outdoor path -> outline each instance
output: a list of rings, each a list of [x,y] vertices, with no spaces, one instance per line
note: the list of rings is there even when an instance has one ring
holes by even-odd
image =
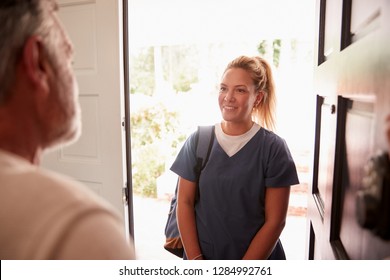
[[[162,247],[165,239],[164,234],[164,230],[170,201],[162,199],[154,199],[135,196],[134,201],[135,238],[135,243],[138,259],[149,260],[180,260],[168,252]],[[283,244],[286,254],[288,260],[305,260],[306,232],[306,218],[304,214],[296,215],[289,214],[287,220],[287,224],[281,236],[281,240]],[[301,196],[292,194],[290,201],[290,205],[304,204],[306,200]]]

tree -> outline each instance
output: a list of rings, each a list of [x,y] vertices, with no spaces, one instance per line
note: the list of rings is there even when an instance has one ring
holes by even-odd
[[[179,46],[167,46],[163,48],[163,61],[164,79],[172,84],[172,86],[176,93],[183,92],[187,92],[191,90],[191,85],[198,82],[198,51],[195,45],[181,45]]]
[[[149,96],[153,96],[155,86],[154,75],[154,58],[153,47],[147,47],[139,50],[136,54],[132,54],[130,60],[130,68],[129,66],[130,74],[130,94],[141,93]]]
[[[267,57],[265,56],[270,55],[269,52],[272,51],[272,62],[276,68],[277,67],[279,66],[280,56],[281,46],[282,42],[281,39],[274,39],[272,42],[272,50],[269,49],[269,44],[268,40],[262,40],[259,44],[257,48],[257,49],[259,53],[262,57]]]

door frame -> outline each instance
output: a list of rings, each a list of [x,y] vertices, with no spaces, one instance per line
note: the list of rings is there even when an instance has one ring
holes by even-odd
[[[124,94],[125,118],[123,121],[122,125],[125,131],[126,151],[126,175],[127,179],[126,184],[124,191],[124,202],[127,206],[128,224],[128,230],[131,237],[135,240],[134,231],[133,199],[132,169],[131,145],[131,141],[130,112],[130,82],[129,59],[129,31],[128,0],[122,0],[123,28],[123,38],[124,80]]]

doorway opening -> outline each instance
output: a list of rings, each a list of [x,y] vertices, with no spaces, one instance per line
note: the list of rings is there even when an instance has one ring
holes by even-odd
[[[261,55],[273,64],[278,98],[276,133],[287,141],[298,169],[301,184],[292,187],[287,223],[281,237],[288,259],[305,259],[307,190],[310,179],[314,135],[315,97],[312,89],[315,1],[309,0],[294,1],[282,0],[273,1],[259,0],[217,0],[213,1],[181,0],[154,1],[150,0],[130,0],[128,5],[129,33],[130,104],[134,225],[134,238],[138,259],[178,259],[163,249],[165,224],[170,202],[176,183],[176,175],[169,171],[170,166],[185,139],[200,125],[209,125],[221,121],[217,101],[217,85],[227,63],[239,55]]]

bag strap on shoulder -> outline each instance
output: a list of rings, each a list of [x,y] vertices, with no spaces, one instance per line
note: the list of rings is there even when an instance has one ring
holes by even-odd
[[[198,126],[197,137],[198,137],[197,142],[196,152],[197,162],[196,169],[197,175],[199,178],[201,172],[205,166],[208,160],[212,147],[215,133],[214,132],[214,126]]]

